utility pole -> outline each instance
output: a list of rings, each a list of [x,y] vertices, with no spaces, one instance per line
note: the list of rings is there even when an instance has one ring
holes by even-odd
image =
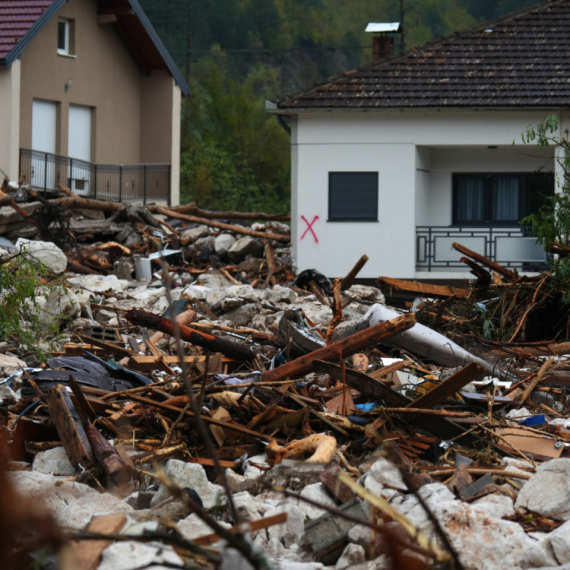
[[[187,27],[187,32],[186,55],[186,79],[189,83],[190,81],[191,57],[191,36],[192,14],[192,3],[191,0],[188,4]]]
[[[400,0],[400,17],[401,39],[401,52],[402,54],[405,50],[405,28],[404,21],[405,13],[404,4],[404,0]]]

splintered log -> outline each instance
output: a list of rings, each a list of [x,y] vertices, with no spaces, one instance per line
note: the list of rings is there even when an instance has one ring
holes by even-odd
[[[92,451],[87,436],[79,418],[76,408],[74,407],[69,394],[64,386],[60,384],[54,387],[49,391],[47,399],[47,404],[50,414],[70,461],[76,470],[89,469],[94,463]]]
[[[348,274],[344,278],[341,283],[341,290],[344,291],[350,288],[358,274],[367,262],[369,259],[367,255],[362,255],[362,256]]]
[[[264,239],[267,239],[289,243],[291,240],[290,236],[279,234],[261,232],[253,230],[244,226],[234,225],[218,222],[204,218],[182,214],[173,210],[161,207],[157,207],[156,212],[163,214],[172,218],[184,220],[209,226],[239,234],[247,235]]]
[[[472,362],[445,380],[434,388],[407,405],[410,408],[432,408],[461,389],[470,382],[476,380],[485,375],[485,369],[474,362]]]
[[[285,214],[281,215],[256,212],[217,211],[209,211],[201,209],[194,203],[189,204],[178,206],[171,206],[170,209],[179,213],[198,216],[202,218],[215,219],[243,219],[250,220],[273,221],[290,221],[290,215]],[[151,211],[157,206],[149,206]]]
[[[378,282],[385,285],[390,288],[396,289],[401,291],[433,297],[449,297],[453,296],[460,297],[467,297],[469,294],[469,290],[445,285],[438,285],[385,277],[379,277]]]
[[[224,355],[239,361],[250,361],[255,359],[256,355],[249,347],[211,335],[203,333],[189,327],[179,324],[178,327],[182,340],[208,349],[213,352],[220,352]],[[169,319],[143,311],[137,310],[131,310],[124,313],[125,318],[135,325],[144,326],[157,331],[160,331],[171,336],[175,336],[173,322]]]
[[[89,425],[86,429],[88,439],[94,454],[99,463],[103,468],[109,480],[115,484],[119,488],[125,488],[130,482],[132,478],[132,474],[129,468],[124,464],[123,460],[114,448],[109,443],[96,427]]]
[[[516,280],[517,275],[513,272],[485,257],[467,248],[456,242],[451,245],[454,249],[476,261],[478,263],[485,266],[510,281]]]
[[[415,315],[409,314],[367,328],[341,340],[302,356],[265,374],[263,378],[264,382],[272,382],[284,380],[288,378],[298,378],[314,370],[314,360],[338,361],[340,355],[345,358],[394,335],[409,329],[416,323]]]
[[[460,261],[468,266],[471,270],[470,272],[477,277],[478,280],[481,287],[487,287],[491,284],[492,280],[492,276],[489,272],[479,265],[472,260],[467,257],[461,257]]]

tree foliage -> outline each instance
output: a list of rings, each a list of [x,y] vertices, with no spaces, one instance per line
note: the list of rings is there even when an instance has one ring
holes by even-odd
[[[275,119],[264,112],[264,101],[321,84],[329,77],[370,62],[372,57],[371,36],[363,32],[368,22],[401,21],[400,2],[396,0],[217,0],[141,0],[142,6],[181,70],[188,76],[192,91],[192,97],[184,102],[182,151],[183,157],[182,197],[187,200],[198,200],[203,206],[220,208],[229,206],[262,208],[272,211],[283,211],[288,207],[290,159],[287,136]],[[407,49],[519,8],[535,4],[533,0],[403,0],[405,45]]]

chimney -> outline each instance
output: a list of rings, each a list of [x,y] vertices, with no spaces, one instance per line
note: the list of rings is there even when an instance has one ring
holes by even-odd
[[[394,53],[394,38],[383,34],[381,35],[373,37],[373,60],[378,61],[384,59],[388,57]]]
[[[401,27],[399,22],[392,23],[369,23],[365,31],[377,34],[373,38],[373,61],[379,61],[388,57],[394,53],[394,37],[387,34],[401,33]]]

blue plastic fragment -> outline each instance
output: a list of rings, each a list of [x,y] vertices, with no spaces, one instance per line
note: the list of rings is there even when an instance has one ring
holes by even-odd
[[[366,425],[372,422],[373,420],[374,419],[360,417],[358,416],[351,415],[347,418],[352,422],[359,425]]]
[[[374,403],[367,403],[363,404],[356,404],[354,407],[360,411],[366,412],[371,411],[376,408],[376,404]]]
[[[545,415],[540,414],[542,415],[537,415],[529,417],[519,423],[519,424],[527,427],[538,426],[542,426],[547,424],[546,420]]]

